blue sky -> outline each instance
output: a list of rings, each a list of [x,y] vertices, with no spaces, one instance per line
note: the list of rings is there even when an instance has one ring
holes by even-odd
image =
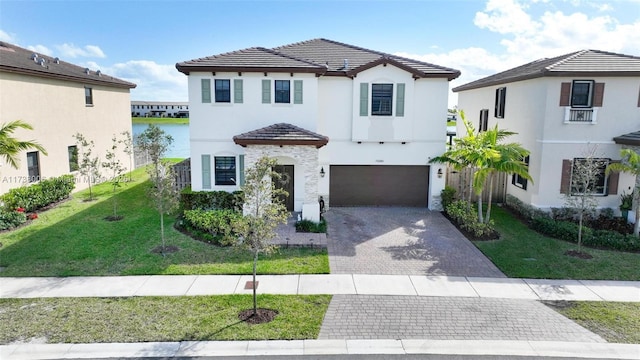
[[[131,93],[132,100],[187,101],[186,76],[174,70],[177,62],[255,46],[272,47],[322,37],[380,51],[397,54],[461,70],[463,75],[452,83],[452,87],[543,57],[549,57],[587,48],[604,50],[640,56],[640,0],[454,0],[314,1],[310,0],[254,1],[33,1],[29,0],[15,1],[0,0],[0,39],[112,75],[139,84]],[[452,94],[449,105],[454,105],[457,100]]]

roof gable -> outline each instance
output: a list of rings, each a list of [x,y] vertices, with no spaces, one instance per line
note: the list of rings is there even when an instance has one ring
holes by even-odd
[[[16,73],[42,77],[51,78],[88,84],[104,85],[109,87],[126,88],[130,89],[137,87],[135,84],[104,74],[99,71],[94,71],[48,56],[4,42],[0,42],[0,71]]]
[[[529,79],[548,76],[640,76],[640,57],[595,50],[583,50],[556,57],[537,60],[466,84],[454,88],[453,92],[475,89]]]

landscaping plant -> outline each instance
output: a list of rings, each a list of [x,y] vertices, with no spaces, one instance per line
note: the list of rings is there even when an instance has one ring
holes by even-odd
[[[78,170],[82,176],[84,176],[88,184],[89,194],[88,202],[93,200],[92,184],[100,177],[99,165],[100,161],[98,156],[92,156],[95,145],[94,140],[89,140],[80,133],[76,133],[74,136],[78,150],[79,161],[78,166]]]
[[[42,154],[47,155],[47,151],[39,144],[33,140],[27,141],[22,141],[12,136],[14,131],[18,129],[22,129],[33,130],[33,127],[29,124],[21,120],[16,120],[2,125],[0,128],[0,157],[4,159],[9,165],[15,169],[18,169],[20,163],[18,156],[24,151],[31,149],[35,149],[41,152]]]
[[[633,198],[632,202],[635,207],[635,222],[633,234],[638,238],[640,235],[640,164],[640,154],[631,149],[622,149],[620,152],[622,158],[622,162],[609,164],[605,172],[607,175],[612,171],[624,172],[635,176],[635,188],[633,192]]]
[[[132,158],[134,151],[134,146],[132,136],[129,131],[125,131],[120,134],[124,137],[117,142],[123,145],[123,152],[128,155],[129,163],[129,177],[128,181],[131,182],[132,178],[133,169]]]
[[[118,146],[119,142],[114,134],[112,139],[112,145],[111,149],[108,149],[105,157],[107,161],[102,163],[102,167],[110,171],[110,181],[112,188],[112,192],[113,196],[111,198],[113,205],[113,215],[107,219],[112,220],[114,221],[119,220],[123,217],[117,215],[117,198],[115,195],[117,188],[121,186],[122,176],[125,171],[125,169],[122,164],[116,153]]]

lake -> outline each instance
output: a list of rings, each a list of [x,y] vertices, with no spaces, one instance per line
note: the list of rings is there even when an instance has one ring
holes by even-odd
[[[190,157],[189,124],[159,124],[158,127],[173,138],[173,142],[164,157],[175,158],[186,158]],[[133,137],[143,132],[148,126],[147,124],[132,124],[132,129]]]

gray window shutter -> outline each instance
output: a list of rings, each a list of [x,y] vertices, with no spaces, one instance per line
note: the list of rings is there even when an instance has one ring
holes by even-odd
[[[234,79],[234,103],[243,103],[243,80],[241,79]]]
[[[294,104],[302,104],[303,102],[303,81],[301,80],[294,80]]]
[[[405,116],[404,115],[405,92],[405,84],[400,82],[397,86],[396,110],[396,116],[401,117]]]
[[[267,104],[271,103],[271,96],[270,98],[271,92],[271,85],[270,87],[271,81],[269,80],[262,80],[262,103],[266,103]]]
[[[205,189],[211,189],[211,162],[210,155],[206,154],[207,155],[203,154],[202,156],[201,154],[202,168],[202,188]]]
[[[559,106],[569,106],[570,104],[570,95],[571,91],[572,83],[561,83],[561,89]]]
[[[210,79],[201,79],[201,87],[202,103],[211,103],[211,83]]]
[[[238,165],[239,173],[239,185],[242,186],[243,186],[245,182],[244,165],[244,155],[239,155]]]
[[[602,107],[603,103],[603,99],[605,83],[595,83],[594,88],[594,93],[593,106],[596,107]]]
[[[361,83],[360,86],[360,116],[368,116],[368,83]]]

